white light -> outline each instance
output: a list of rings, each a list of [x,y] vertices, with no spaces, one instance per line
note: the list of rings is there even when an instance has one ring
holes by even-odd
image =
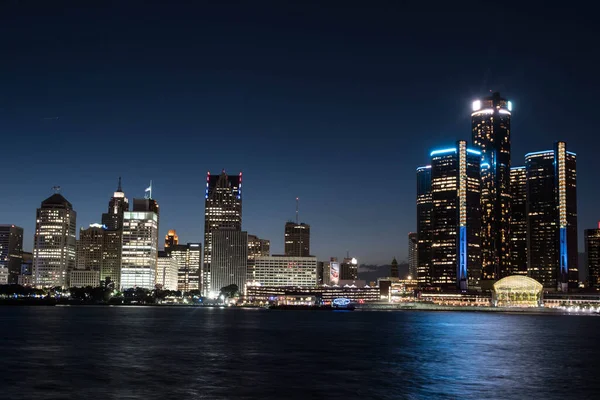
[[[507,102],[507,107],[509,111],[512,111],[512,102],[510,101]]]
[[[477,111],[477,110],[481,109],[481,101],[479,100],[477,100],[472,103],[472,107],[473,111]]]
[[[352,258],[351,263],[354,265],[358,264],[357,263],[357,259],[356,258]]]

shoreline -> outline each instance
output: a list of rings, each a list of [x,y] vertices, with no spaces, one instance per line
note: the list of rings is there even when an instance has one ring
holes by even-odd
[[[577,315],[600,316],[599,312],[570,312],[562,309],[552,308],[520,308],[481,306],[477,307],[469,306],[448,306],[429,304],[421,304],[417,303],[409,305],[385,304],[370,304],[357,304],[353,310],[342,310],[347,311],[370,312],[412,312],[416,311],[435,312],[464,312],[487,313],[496,313],[530,315]],[[17,301],[0,301],[0,307],[157,307],[180,308],[209,308],[241,310],[245,309],[258,310],[281,311],[333,311],[337,309],[312,309],[300,308],[296,309],[292,307],[286,308],[278,308],[271,310],[267,307],[263,306],[237,306],[215,305],[181,304],[83,304],[75,304],[47,301]]]

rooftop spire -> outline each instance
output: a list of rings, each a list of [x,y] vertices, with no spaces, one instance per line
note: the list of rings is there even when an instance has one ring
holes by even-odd
[[[118,180],[118,185],[117,192],[122,192],[122,186],[121,177],[119,177]]]
[[[300,198],[296,197],[296,225],[299,225],[299,199]]]

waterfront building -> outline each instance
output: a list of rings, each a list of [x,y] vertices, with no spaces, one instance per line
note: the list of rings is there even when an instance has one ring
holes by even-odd
[[[292,257],[284,255],[274,255],[272,256],[261,256],[255,258],[255,277],[256,284],[263,286],[289,286],[312,287],[317,285],[317,260],[315,256],[303,257]],[[333,285],[337,284],[339,280],[339,263],[335,261],[329,264],[337,264],[337,282],[330,278],[330,284]]]
[[[168,290],[173,291],[178,290],[178,266],[174,257],[166,251],[159,251],[158,254],[157,264],[156,285],[163,290]]]
[[[500,307],[539,307],[542,303],[542,294],[543,286],[535,280],[526,276],[513,275],[499,280],[493,284],[492,297],[492,305]]]
[[[17,284],[21,270],[23,247],[23,228],[10,224],[6,225],[0,225],[0,268],[6,268],[6,284]]]
[[[587,262],[587,278],[589,286],[593,288],[600,288],[600,221],[597,229],[587,229],[584,231],[585,241],[585,250]]]
[[[416,279],[417,275],[418,263],[418,236],[416,232],[412,232],[408,234],[408,254],[409,274],[412,278]]]
[[[174,260],[178,270],[177,289],[183,292],[188,292],[194,290],[200,290],[201,270],[201,263],[202,259],[200,243],[189,243],[185,244],[176,244],[164,249]]]
[[[431,232],[431,215],[433,207],[431,188],[431,164],[417,168],[416,172],[417,178],[417,256],[417,279],[418,283],[421,288],[428,288],[431,284],[431,247],[432,243]]]
[[[352,303],[360,303],[380,301],[380,288],[376,286],[353,287],[323,286],[318,287],[314,286],[248,286],[247,291],[246,298],[249,303],[260,304],[278,303],[284,299],[289,299],[290,296],[301,297],[310,297],[314,296],[317,304],[330,305],[337,299],[347,299]]]
[[[76,213],[71,204],[62,195],[57,192],[42,202],[36,213],[36,227],[34,239],[33,264],[33,280],[36,287],[68,287],[68,280],[70,272],[75,268],[76,258]]]
[[[510,139],[512,103],[501,97],[499,93],[493,93],[491,96],[474,101],[471,114],[472,140],[474,148],[480,151],[481,177],[481,231],[480,235],[481,247],[482,280],[494,281],[510,274],[511,270],[509,242],[510,220],[510,197],[511,137]]]
[[[577,211],[576,186],[576,154],[568,151],[565,142],[557,142],[553,150],[540,151],[526,154],[527,194],[527,261],[528,275],[539,282],[546,288],[567,291],[568,287],[578,287]]]
[[[158,249],[159,209],[158,204],[153,198],[133,199],[133,211],[124,211],[122,239],[122,263],[120,283],[122,289],[136,288],[155,289]]]
[[[254,235],[248,235],[248,244],[247,279],[249,284],[252,284],[255,280],[255,258],[259,256],[270,256],[270,241],[265,239],[261,239]]]
[[[217,296],[223,287],[235,284],[241,293],[245,293],[245,289],[247,280],[248,238],[247,232],[236,230],[221,230],[212,231],[212,258],[211,262],[210,293],[212,297]]]
[[[525,166],[518,166],[510,169],[511,208],[510,223],[510,257],[511,267],[508,272],[511,275],[527,275],[527,175]]]
[[[221,175],[211,175],[210,172],[207,173],[205,195],[205,225],[204,260],[202,274],[201,274],[203,293],[207,295],[211,288],[211,267],[212,251],[213,247],[212,242],[212,233],[221,229],[241,231],[242,221],[242,172],[237,175],[227,175],[223,169]]]
[[[481,274],[480,232],[481,228],[480,205],[480,152],[467,147],[466,141],[459,141],[456,146],[431,152],[431,188],[433,208],[431,215],[431,285],[442,290],[455,290],[466,291],[468,287],[479,287]]]
[[[167,250],[172,247],[176,245],[178,245],[179,241],[178,236],[176,232],[176,230],[169,230],[165,238],[164,248]]]
[[[70,273],[69,287],[98,287],[100,280],[100,270],[87,270],[74,269]]]
[[[340,281],[354,281],[358,279],[358,260],[355,258],[346,257],[348,258],[344,258],[342,263],[340,266]]]

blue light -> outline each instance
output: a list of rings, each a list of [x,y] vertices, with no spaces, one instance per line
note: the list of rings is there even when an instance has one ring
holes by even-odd
[[[571,155],[576,156],[576,153],[568,151],[566,153]]]
[[[467,278],[467,237],[466,226],[461,226],[459,231],[458,266],[458,274],[457,279],[460,287],[460,282],[466,282]]]
[[[476,150],[470,149],[465,150],[469,153],[477,155],[481,155],[481,152]]]
[[[481,163],[481,168],[489,169],[490,168],[490,164],[488,163]]]
[[[456,150],[455,148],[448,148],[446,149],[436,150],[431,152],[430,155],[431,156],[443,154],[454,152],[455,154]]]
[[[525,156],[526,159],[528,157],[531,156],[546,154],[552,154],[555,152],[552,150],[548,150],[544,151],[540,151],[528,153]]]
[[[337,306],[346,306],[351,303],[350,299],[346,298],[337,298],[333,300],[333,304]]]
[[[417,167],[417,171],[422,171],[427,169],[431,169],[431,165],[425,165],[427,166],[423,166]]]
[[[567,236],[566,227],[561,227],[560,230],[560,270],[561,276],[568,276],[568,260],[567,255],[568,257],[567,246]]]

